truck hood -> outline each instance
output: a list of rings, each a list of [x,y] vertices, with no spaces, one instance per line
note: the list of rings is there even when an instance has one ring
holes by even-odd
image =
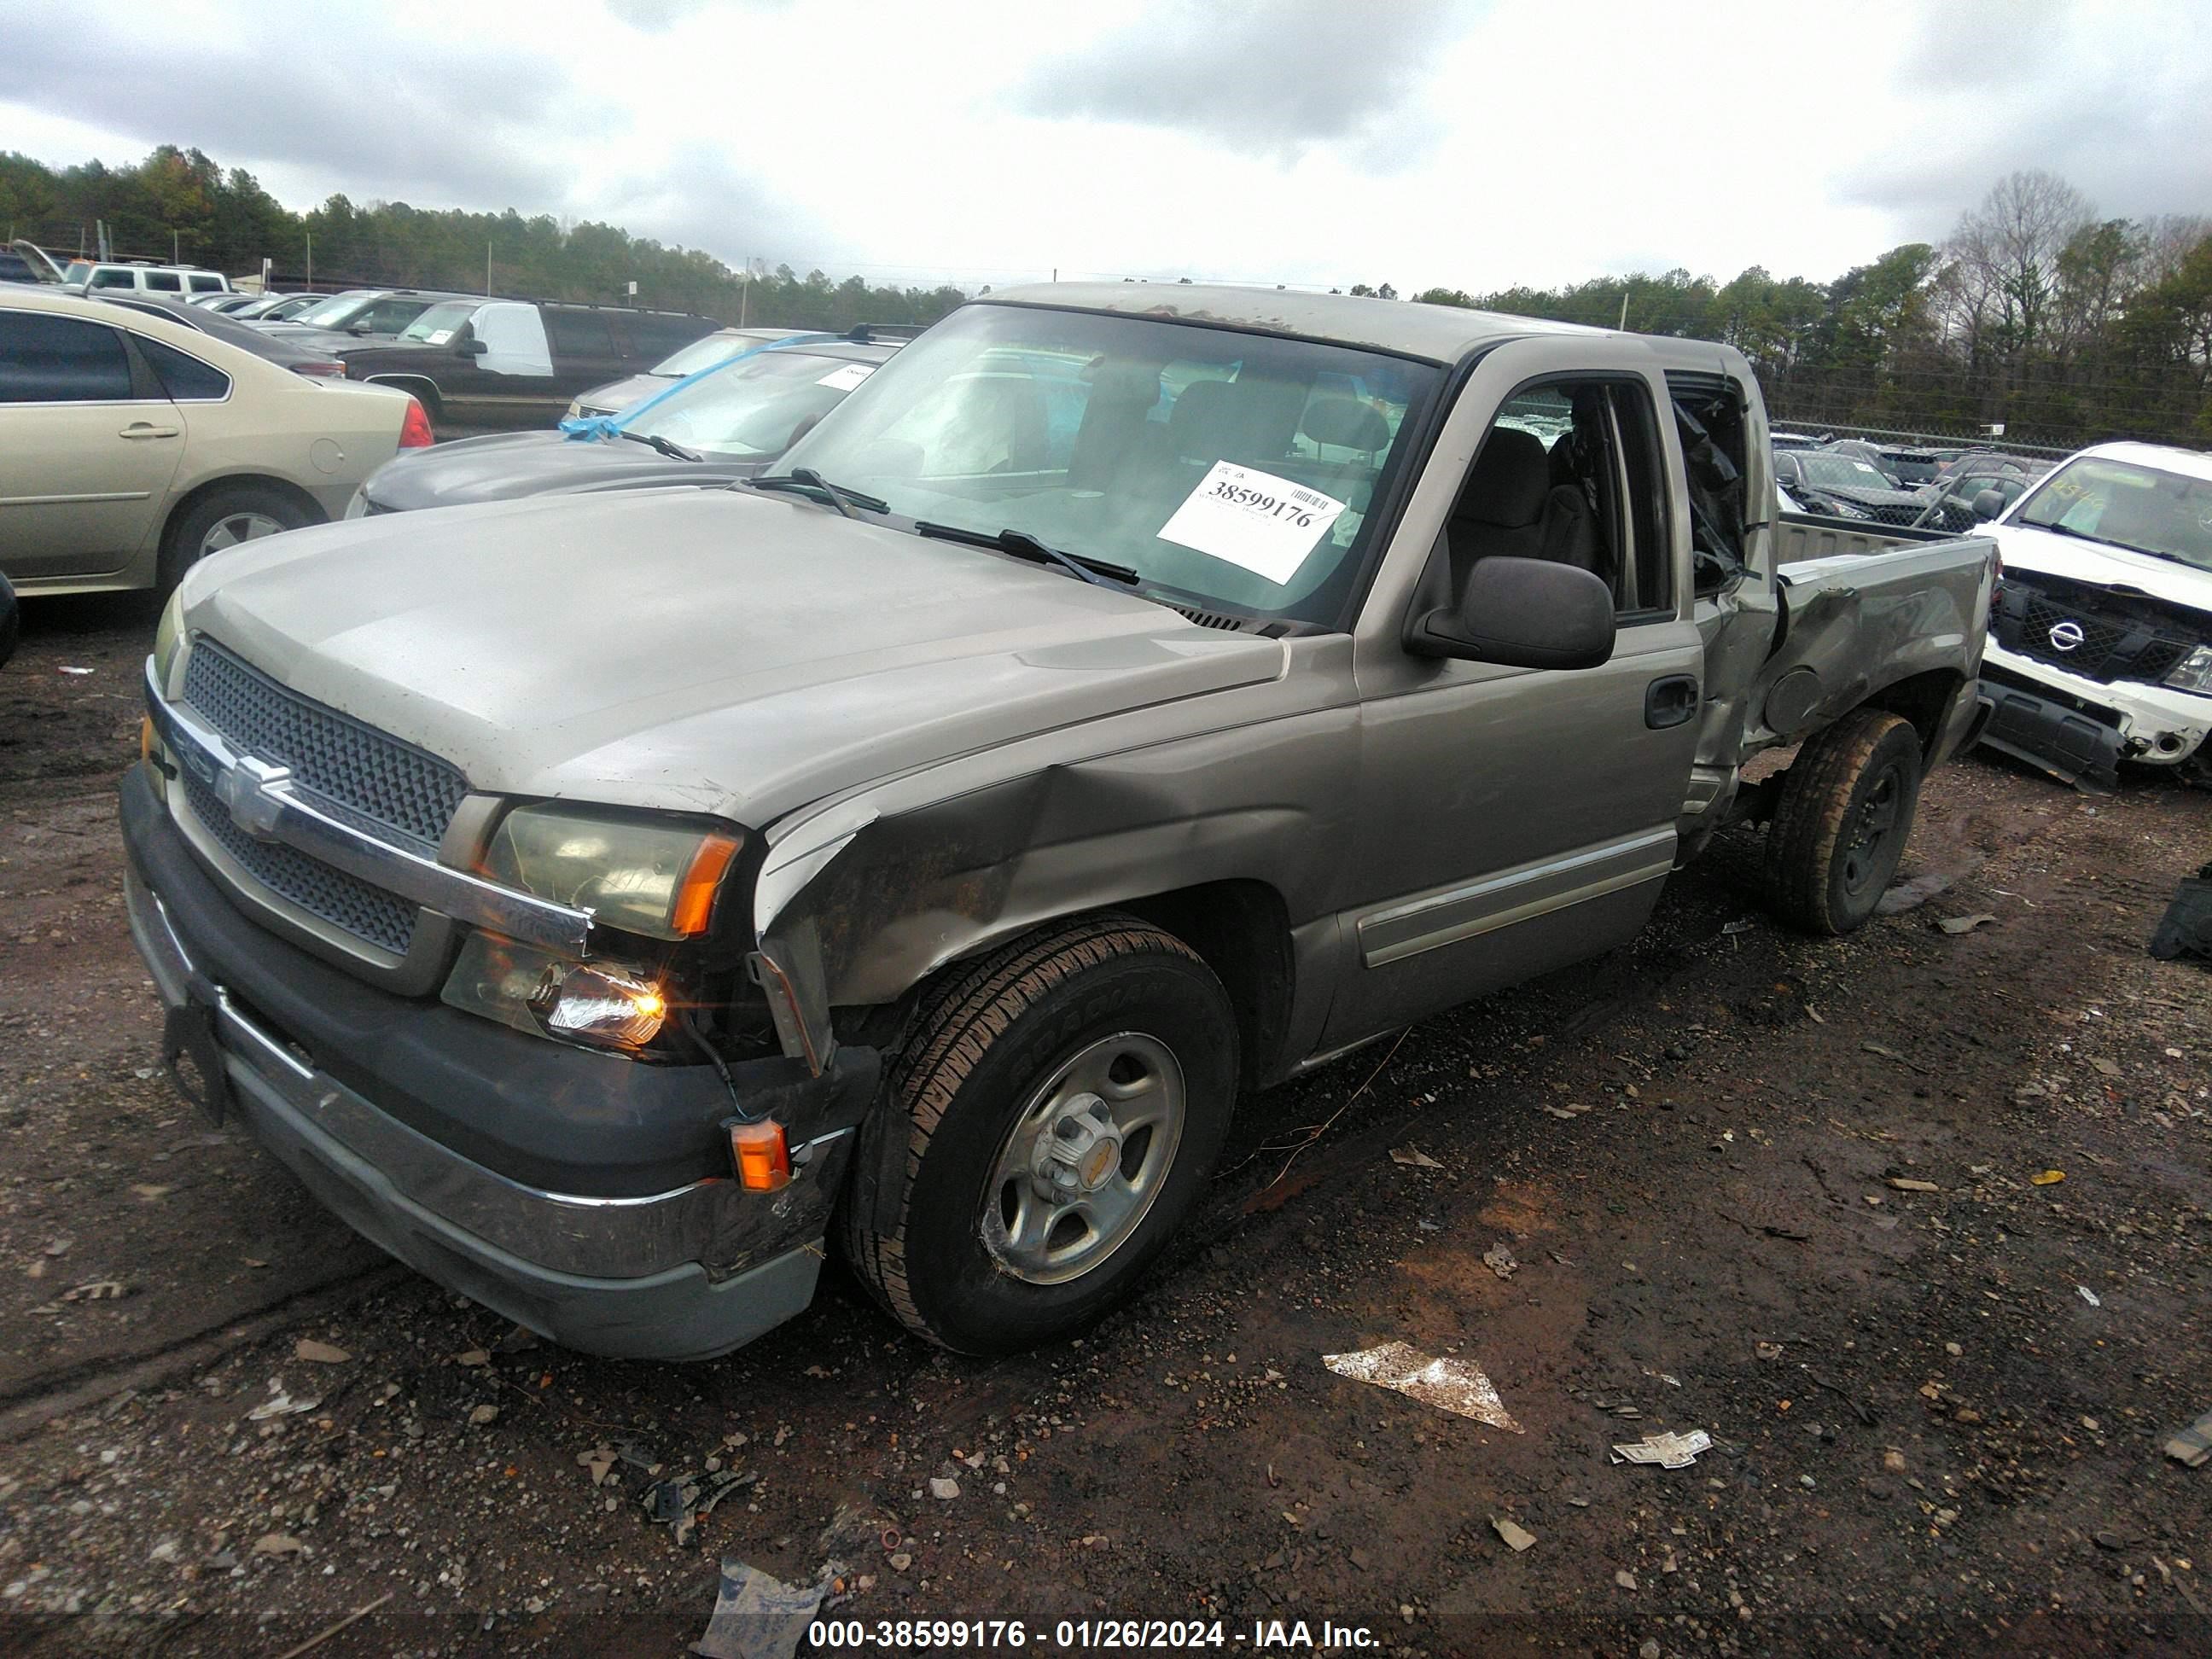
[[[726,491],[679,490],[581,498],[562,496],[359,520],[249,542],[196,564],[182,588],[187,632],[204,632],[296,691],[454,762],[479,790],[708,813],[758,828],[814,799],[884,776],[1056,728],[1278,678],[1285,663],[1279,641],[1199,626],[1162,605],[1000,556],[844,518],[807,502]]]
[[[1978,532],[1997,539],[2007,569],[2050,575],[2112,588],[2124,588],[2201,612],[2212,612],[2212,574],[2178,562],[2018,524],[1998,523]]]
[[[386,512],[502,501],[548,493],[646,489],[671,486],[716,487],[758,473],[767,464],[766,458],[740,460],[712,457],[696,462],[671,458],[644,444],[617,439],[577,441],[558,431],[486,434],[404,453],[371,475],[363,489],[372,509]]]

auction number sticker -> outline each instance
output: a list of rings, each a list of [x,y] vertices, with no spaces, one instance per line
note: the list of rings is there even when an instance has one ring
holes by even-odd
[[[1348,504],[1273,474],[1218,460],[1158,532],[1159,538],[1244,568],[1279,586],[1286,583]]]
[[[815,384],[846,392],[854,389],[873,372],[873,365],[854,362],[846,364],[819,377]]]

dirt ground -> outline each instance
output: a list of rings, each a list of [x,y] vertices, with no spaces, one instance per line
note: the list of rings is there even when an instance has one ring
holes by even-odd
[[[726,1360],[684,1368],[598,1361],[538,1345],[361,1244],[240,1133],[210,1129],[156,1068],[156,1008],[123,925],[112,781],[136,750],[137,677],[153,618],[141,603],[33,604],[23,650],[0,683],[0,1647],[39,1654],[286,1655],[363,1607],[316,1655],[681,1654],[707,1626],[724,1556],[799,1583],[839,1573],[830,1607],[873,1650],[1012,1649],[1014,1632],[927,1621],[1018,1621],[1028,1649],[1093,1652],[1130,1644],[1105,1620],[1191,1620],[1224,1651],[1272,1645],[1425,1653],[2207,1653],[2212,1641],[2212,1474],[2165,1459],[2159,1441],[2212,1404],[2212,978],[2142,950],[2177,880],[2212,855],[2212,797],[2145,781],[2092,801],[2013,766],[1970,757],[1931,780],[1905,874],[1940,891],[1844,942],[1782,933],[1757,906],[1758,838],[1735,836],[1672,885],[1647,933],[1613,956],[1430,1022],[1249,1105],[1200,1225],[1140,1301],[1079,1343],[988,1364],[947,1358],[903,1337],[835,1269],[810,1314]],[[1496,1428],[1330,1372],[1321,1356],[1395,1340],[1480,1366],[1519,1430]],[[718,1471],[750,1476],[682,1543],[641,1502],[655,1479]],[[1679,1470],[1613,1463],[1611,1443],[1701,1428],[1712,1448]]]

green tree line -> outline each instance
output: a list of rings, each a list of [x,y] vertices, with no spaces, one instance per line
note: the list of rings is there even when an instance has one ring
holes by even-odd
[[[2212,440],[2212,221],[2201,217],[2106,218],[2063,179],[2033,171],[2001,179],[1940,244],[1906,243],[1825,283],[1755,266],[1726,282],[1686,270],[1601,276],[1558,289],[1515,287],[1485,294],[1433,287],[1412,299],[1608,326],[1719,341],[1741,349],[1756,367],[1778,421],[1970,435],[2000,424],[2012,441],[2066,447],[2118,435],[2200,444]],[[199,150],[162,146],[135,166],[112,168],[96,161],[57,171],[24,155],[0,152],[0,227],[68,254],[102,221],[119,257],[180,258],[240,276],[272,260],[282,281],[304,277],[311,244],[317,281],[483,290],[510,294],[622,304],[635,280],[638,304],[772,325],[842,330],[860,322],[929,324],[969,297],[959,287],[901,288],[781,267],[746,276],[703,252],[635,237],[612,225],[331,198],[303,215],[283,206],[245,169],[224,169]],[[1388,301],[1400,296],[1389,283],[1348,290]]]
[[[1559,289],[1518,287],[1479,295],[1437,287],[1413,299],[1607,327],[1632,330],[1723,342],[1740,349],[1756,368],[1774,417],[1783,422],[1971,435],[2001,423],[2010,440],[2066,447],[2118,437],[2200,445],[2212,440],[2212,220],[2180,215],[2137,221],[2102,217],[2081,193],[2051,174],[2029,171],[2002,179],[1941,244],[1903,244],[1826,283],[1752,268],[1727,282],[1684,270],[1595,278]],[[1389,284],[1350,290],[1395,297]]]
[[[311,256],[316,285],[409,286],[484,292],[489,252],[489,289],[502,295],[629,304],[628,283],[637,283],[636,305],[769,325],[842,331],[860,323],[928,324],[969,297],[958,287],[910,288],[870,284],[856,276],[836,283],[819,270],[801,276],[786,266],[746,276],[701,250],[665,245],[600,222],[563,223],[550,216],[420,209],[402,202],[357,204],[341,193],[303,215],[283,207],[244,168],[224,169],[198,149],[163,145],[135,166],[112,168],[96,161],[57,171],[21,153],[0,153],[0,227],[65,258],[94,247],[94,224],[104,222],[117,258],[172,258],[251,276],[272,260],[281,286],[305,280]]]

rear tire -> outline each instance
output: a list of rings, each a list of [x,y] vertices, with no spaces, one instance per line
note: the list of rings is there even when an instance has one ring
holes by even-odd
[[[1239,1060],[1234,1012],[1219,980],[1182,940],[1129,915],[1111,914],[1042,929],[949,973],[923,1006],[888,1079],[896,1108],[872,1133],[906,1133],[908,1179],[892,1231],[880,1235],[849,1208],[842,1225],[846,1255],[878,1300],[910,1331],[959,1352],[1009,1353],[1080,1330],[1127,1297],[1194,1206],[1218,1154],[1233,1109]]]
[[[158,585],[164,594],[173,588],[189,568],[204,556],[241,542],[303,526],[312,521],[312,515],[290,498],[262,486],[219,487],[171,522],[164,536],[158,571]]]
[[[1810,932],[1837,936],[1854,931],[1870,918],[1893,877],[1912,826],[1921,781],[1921,744],[1917,730],[1901,716],[1880,709],[1861,708],[1808,740],[1786,774],[1767,839],[1765,860],[1777,908],[1785,920]]]

